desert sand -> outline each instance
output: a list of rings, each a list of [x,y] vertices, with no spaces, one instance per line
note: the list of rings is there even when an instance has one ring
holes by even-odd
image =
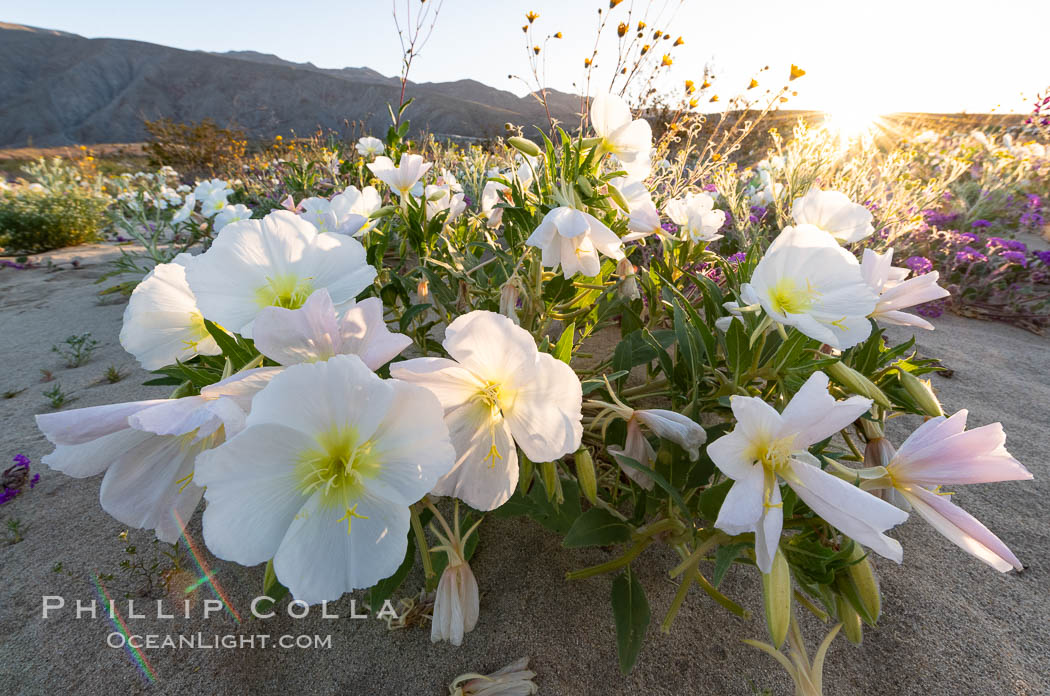
[[[564,572],[601,561],[610,554],[601,550],[566,550],[542,527],[525,519],[487,520],[473,565],[481,590],[481,619],[462,647],[430,643],[428,627],[389,631],[383,621],[349,619],[351,598],[363,604],[362,592],[328,606],[341,619],[323,619],[316,607],[306,619],[252,619],[248,606],[261,587],[262,567],[246,568],[214,559],[202,546],[199,512],[188,530],[241,619],[239,625],[226,613],[203,620],[201,600],[214,598],[207,585],[190,594],[193,618],[157,619],[156,608],[140,600],[135,607],[149,618],[127,620],[134,634],[255,634],[332,637],[328,649],[146,649],[148,669],[138,666],[123,649],[106,647],[113,627],[100,608],[97,619],[74,617],[74,601],[98,600],[93,575],[114,574],[108,585],[114,597],[138,588],[119,567],[127,542],[149,555],[151,533],[132,529],[125,543],[118,535],[126,528],[103,512],[98,503],[99,478],[76,480],[48,470],[38,462],[51,448],[34,426],[33,415],[51,409],[41,392],[57,382],[73,399],[63,409],[166,396],[169,388],[140,386],[149,377],[117,343],[124,301],[99,301],[94,283],[115,249],[96,245],[48,253],[57,270],[0,268],[0,393],[25,390],[0,401],[0,458],[29,455],[40,484],[0,508],[0,535],[14,518],[26,529],[21,543],[0,545],[0,690],[5,694],[256,694],[441,695],[455,675],[472,671],[489,672],[527,654],[542,694],[749,695],[768,688],[774,694],[792,694],[791,684],[774,661],[740,642],[745,638],[765,639],[757,575],[748,568],[731,568],[721,588],[753,611],[748,621],[730,615],[697,590],[689,596],[669,636],[657,629],[676,589],[665,573],[675,560],[660,551],[649,551],[636,564],[652,608],[653,624],[636,669],[625,678],[618,672],[607,576],[569,584]],[[905,564],[876,560],[884,593],[883,617],[858,648],[839,638],[830,650],[825,671],[828,695],[1033,696],[1050,692],[1050,478],[1045,457],[1050,396],[1050,346],[1047,339],[1009,326],[944,316],[934,332],[919,332],[918,345],[923,354],[940,357],[955,376],[933,378],[947,411],[969,408],[971,426],[1002,420],[1011,452],[1034,472],[1035,481],[963,487],[955,499],[1005,540],[1028,567],[1021,573],[1000,574],[951,545],[918,518],[892,532],[905,546]],[[70,335],[87,332],[102,343],[88,364],[69,370],[50,348]],[[43,595],[63,595],[68,605],[45,620],[41,612]],[[826,628],[807,617],[803,631],[814,645]],[[896,421],[890,433],[898,443],[915,424]],[[103,379],[108,366],[122,368],[126,376],[113,385]],[[404,585],[403,594],[421,585],[418,572]],[[52,370],[56,382],[42,383],[41,370]],[[895,341],[909,334],[891,331]]]

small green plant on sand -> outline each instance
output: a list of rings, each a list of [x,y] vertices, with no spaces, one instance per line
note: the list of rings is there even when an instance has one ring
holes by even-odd
[[[75,368],[88,362],[93,352],[98,347],[99,342],[91,337],[91,332],[82,334],[69,336],[61,345],[57,344],[52,346],[52,351],[62,356],[65,360],[68,367]]]

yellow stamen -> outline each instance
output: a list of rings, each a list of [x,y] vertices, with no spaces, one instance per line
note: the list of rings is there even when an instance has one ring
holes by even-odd
[[[349,536],[351,532],[352,520],[355,518],[367,520],[369,518],[356,512],[358,505],[356,502],[352,507],[346,507],[345,515],[337,521],[347,521],[347,533]]]

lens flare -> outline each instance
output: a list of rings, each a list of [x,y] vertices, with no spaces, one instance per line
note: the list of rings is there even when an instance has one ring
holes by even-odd
[[[185,522],[176,511],[175,516],[183,530],[181,537],[184,541],[189,552],[200,573],[199,578],[185,589],[185,594],[189,594],[204,584],[208,585],[230,615],[239,624],[241,620],[239,614],[229,601],[227,596],[218,582],[214,577],[216,573],[210,569],[206,559],[192,539],[186,532]]]
[[[146,657],[139,648],[133,646],[124,620],[108,592],[101,584],[97,574],[93,578],[97,593],[106,610],[114,629],[123,636],[123,646],[129,657],[150,684],[155,683],[156,673]]]

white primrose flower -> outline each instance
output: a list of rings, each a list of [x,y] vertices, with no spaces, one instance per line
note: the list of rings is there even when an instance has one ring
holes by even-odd
[[[717,232],[725,222],[726,217],[724,211],[714,209],[714,199],[704,191],[699,193],[687,193],[684,197],[667,201],[664,205],[664,213],[676,224],[680,227],[679,235],[683,240],[695,242],[709,242],[723,237]]]
[[[299,309],[268,307],[260,311],[256,318],[253,330],[255,346],[263,355],[283,365],[324,361],[341,354],[356,354],[372,371],[377,369],[395,357],[412,343],[412,339],[402,334],[390,332],[384,320],[382,300],[376,297],[368,298],[341,311],[337,311],[327,290],[323,288],[314,292]]]
[[[227,182],[218,178],[212,178],[214,179],[198,182],[194,190],[195,197],[199,200],[203,200],[215,196],[220,196],[224,198],[231,194],[232,190]]]
[[[592,214],[563,205],[547,213],[540,224],[527,240],[525,244],[542,249],[542,265],[552,269],[561,265],[562,273],[567,279],[580,272],[585,276],[596,276],[600,271],[599,253],[617,260],[624,258],[621,239]]]
[[[806,335],[840,350],[848,348],[866,339],[872,329],[868,317],[875,309],[877,297],[864,281],[856,258],[844,249],[827,233],[809,224],[785,228],[770,246],[756,267],[750,281],[741,286],[741,297],[749,304],[760,304],[770,318],[783,325],[793,326]]]
[[[872,213],[866,207],[854,203],[843,193],[831,190],[825,191],[813,186],[804,196],[795,200],[791,210],[792,217],[797,225],[811,224],[829,233],[843,244],[855,242],[865,239],[874,233]]]
[[[885,530],[904,521],[908,515],[892,505],[821,469],[818,460],[807,451],[809,447],[850,425],[870,408],[871,400],[855,396],[839,403],[828,392],[828,378],[823,372],[815,372],[780,413],[758,397],[731,396],[731,405],[736,422],[734,430],[708,445],[707,452],[717,467],[734,482],[720,510],[715,526],[731,535],[754,531],[757,565],[763,573],[769,573],[781,536],[783,520],[780,480],[786,482],[815,513],[849,537],[878,553],[899,563],[903,559],[900,543],[882,534]]]
[[[652,234],[663,235],[667,234],[661,226],[659,213],[652,201],[650,192],[643,182],[639,180],[630,180],[620,177],[608,182],[617,188],[624,198],[628,206],[628,234],[620,239],[624,243],[643,238]]]
[[[336,306],[352,301],[376,276],[376,270],[367,264],[365,251],[359,242],[346,236],[320,234],[313,225],[288,211],[279,210],[270,213],[265,218],[240,221],[229,225],[219,233],[211,247],[188,268],[186,278],[204,317],[250,339],[252,322],[261,309],[272,306],[294,309],[300,307],[316,289],[326,288]]]
[[[940,273],[934,271],[905,280],[910,271],[906,268],[892,267],[893,249],[889,248],[881,255],[869,249],[864,250],[861,263],[861,273],[866,283],[880,297],[872,316],[881,323],[917,327],[933,331],[934,326],[925,319],[900,310],[949,296],[950,292],[936,284]]]
[[[893,500],[906,509],[913,509],[946,538],[967,552],[1002,572],[1023,568],[1022,564],[1004,543],[975,518],[951,502],[951,495],[939,491],[942,485],[959,485],[1033,479],[1032,474],[1005,449],[1005,435],[1000,422],[965,431],[967,411],[961,410],[949,418],[935,417],[925,422],[908,437],[896,452],[884,440],[886,460],[881,476],[861,482],[865,490],[886,490],[894,493]]]
[[[355,147],[357,151],[361,156],[368,157],[375,157],[383,154],[385,150],[383,141],[378,138],[371,136],[365,136],[358,139]]]
[[[155,370],[179,361],[186,361],[197,355],[218,355],[222,352],[205,327],[203,317],[197,305],[196,299],[186,280],[186,267],[194,263],[196,257],[183,253],[176,256],[171,263],[157,265],[134,289],[125,310],[119,339],[123,348],[134,356],[146,370]]]
[[[579,448],[582,435],[582,385],[572,368],[548,354],[539,352],[532,336],[503,315],[485,311],[474,311],[456,318],[447,328],[443,345],[452,358],[418,358],[391,364],[391,376],[425,386],[441,400],[457,456],[454,468],[434,486],[433,494],[456,496],[477,510],[491,510],[505,503],[516,488],[518,479],[517,446],[534,462],[551,462]]]
[[[432,619],[431,642],[447,641],[456,646],[462,645],[464,635],[475,628],[479,614],[479,595],[477,581],[468,563],[460,556],[451,559],[441,575],[435,596]]]
[[[205,543],[216,556],[249,566],[272,559],[276,577],[298,599],[311,604],[334,599],[351,590],[369,587],[394,573],[405,557],[410,519],[409,506],[421,499],[452,466],[455,456],[437,399],[429,391],[404,382],[380,379],[355,355],[337,355],[328,361],[288,366],[254,397],[244,430],[198,458],[197,475],[208,502],[203,521]]]
[[[367,164],[368,168],[395,193],[404,201],[405,196],[412,192],[424,174],[432,167],[432,163],[424,162],[422,156],[415,154],[403,154],[397,166],[387,157],[383,156],[377,157],[374,162]]]
[[[750,205],[767,206],[773,204],[781,195],[783,191],[783,184],[778,182],[767,181],[758,190],[749,197],[749,201]]]
[[[509,202],[510,191],[509,187],[497,181],[490,180],[486,182],[481,195],[481,204],[482,212],[486,217],[486,222],[489,227],[495,228],[499,227],[502,221],[503,208],[496,206],[502,202]]]
[[[631,179],[645,179],[651,172],[652,131],[649,122],[644,119],[632,119],[630,108],[621,98],[615,95],[602,93],[596,96],[592,101],[589,114],[593,129],[601,140],[599,147],[604,151],[613,154]]]
[[[444,184],[442,185],[427,185],[424,190],[424,195],[426,199],[426,215],[429,220],[442,211],[448,211],[445,223],[451,223],[463,213],[466,209],[465,195],[462,191],[456,192],[457,185]]]
[[[200,213],[206,218],[210,218],[216,216],[228,207],[227,197],[230,191],[221,191],[210,195],[202,199]]]
[[[182,205],[172,218],[172,223],[177,224],[186,221],[194,211],[196,200],[195,194],[191,192],[187,194]]]
[[[217,233],[229,224],[239,221],[250,219],[252,215],[252,211],[246,206],[242,204],[231,205],[227,205],[216,215],[213,224],[213,229]]]
[[[253,394],[264,386],[274,372],[271,367],[243,372],[201,390],[200,395],[174,399],[161,399],[91,407],[35,416],[37,425],[56,449],[41,460],[51,468],[77,478],[89,477],[105,472],[99,496],[103,509],[122,523],[138,528],[154,529],[159,540],[174,544],[199,503],[203,490],[195,480],[195,460],[198,454],[222,442],[242,429]]]
[[[336,232],[356,237],[364,234],[374,227],[375,222],[368,220],[370,216],[381,208],[382,204],[381,197],[376,189],[370,185],[359,190],[353,186],[349,186],[341,193],[334,196],[331,200],[330,207],[336,218]]]
[[[320,233],[334,233],[337,226],[337,218],[331,207],[331,203],[328,199],[317,197],[310,197],[301,201],[298,206],[300,217],[315,226]]]

